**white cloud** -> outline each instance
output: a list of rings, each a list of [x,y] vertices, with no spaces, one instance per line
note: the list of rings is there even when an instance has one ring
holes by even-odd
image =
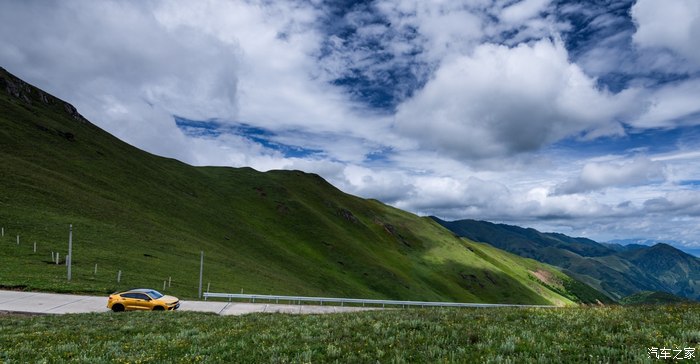
[[[428,62],[434,62],[471,48],[484,36],[486,22],[483,15],[483,10],[490,5],[491,1],[443,1],[426,2],[419,0],[386,0],[378,2],[377,7],[385,15],[389,18],[393,28],[400,29],[407,26],[416,30],[418,35],[415,41],[419,43],[423,52],[418,57],[425,57]]]
[[[645,201],[644,206],[644,210],[647,212],[657,214],[672,214],[676,215],[680,212],[684,215],[696,217],[700,217],[700,191],[679,190],[681,191],[673,191],[663,196],[658,197]]]
[[[521,23],[537,16],[550,4],[550,0],[522,0],[511,5],[503,9],[500,15],[500,19],[509,23]]]
[[[346,189],[357,195],[370,197],[393,204],[407,195],[412,193],[415,188],[410,178],[400,171],[386,170],[376,170],[355,165],[349,165],[344,168],[343,174],[344,180],[340,182]]]
[[[634,36],[634,42],[643,47],[651,47],[668,48],[688,60],[694,63],[696,67],[700,67],[700,48],[695,45],[700,37],[700,2],[693,0],[668,0],[664,1],[644,0],[638,0],[632,8],[631,14],[637,25],[637,31]]]
[[[630,120],[630,124],[638,128],[644,129],[657,128],[666,128],[687,125],[699,125],[700,123],[700,91],[700,79],[691,79],[686,81],[672,83],[646,93],[645,102],[646,105],[645,112],[637,118]]]
[[[566,182],[556,187],[555,193],[560,194],[569,194],[586,192],[598,190],[613,186],[631,186],[662,182],[665,178],[665,165],[661,162],[654,162],[647,158],[640,157],[630,161],[625,161],[621,163],[596,163],[594,162],[585,164],[577,178]]]
[[[642,113],[637,117],[629,119],[629,124],[637,129],[673,128],[700,124],[700,106],[697,101],[700,97],[700,80],[694,75],[700,66],[700,49],[695,45],[700,37],[700,2],[689,0],[671,0],[662,2],[639,0],[632,6],[631,15],[636,25],[636,31],[633,35],[633,41],[639,48],[640,58],[647,72],[667,73],[675,75],[672,79],[660,83],[658,79],[642,80],[638,83],[662,84],[647,89],[640,93],[640,100],[643,104]],[[678,75],[688,75],[677,80]]]
[[[522,44],[513,48],[491,44],[479,45],[470,56],[463,56],[442,65],[429,83],[410,100],[400,106],[396,118],[396,126],[398,130],[421,141],[425,147],[438,149],[462,158],[480,158],[509,155],[535,150],[563,138],[581,133],[619,132],[613,120],[623,108],[622,98],[596,88],[594,80],[585,75],[577,65],[569,63],[566,51],[560,43],[544,39],[530,45]]]
[[[479,211],[483,211],[493,207],[499,210],[503,201],[508,200],[510,193],[506,187],[493,181],[485,181],[475,177],[470,177],[464,180],[448,177],[425,176],[415,178],[415,189],[396,205],[416,211],[448,212],[456,210],[462,210],[475,209]]]

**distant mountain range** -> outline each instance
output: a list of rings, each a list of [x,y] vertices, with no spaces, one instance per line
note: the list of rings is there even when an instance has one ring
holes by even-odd
[[[659,243],[652,246],[636,244],[599,243],[586,238],[576,238],[556,233],[543,233],[534,229],[474,220],[462,220],[449,222],[433,217],[435,221],[449,229],[457,235],[476,241],[485,242],[499,248],[516,254],[560,267],[567,273],[618,300],[643,291],[661,291],[700,301],[700,259],[664,243]]]
[[[676,248],[696,257],[700,257],[700,248],[691,248],[685,247],[682,243],[675,241],[662,241],[646,239],[616,239],[603,243],[614,249],[633,249],[637,247],[646,247],[655,245],[661,243],[670,245],[676,247]]]

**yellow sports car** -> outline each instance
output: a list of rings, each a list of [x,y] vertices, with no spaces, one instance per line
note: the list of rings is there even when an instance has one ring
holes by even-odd
[[[179,298],[172,296],[164,295],[157,291],[152,289],[134,289],[126,291],[111,294],[108,299],[107,308],[115,312],[127,310],[152,310],[156,311],[171,310],[176,310],[180,305]]]

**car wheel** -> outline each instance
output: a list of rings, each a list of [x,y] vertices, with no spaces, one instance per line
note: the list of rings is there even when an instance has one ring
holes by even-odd
[[[160,306],[156,306],[152,309],[155,311],[164,311],[164,307]]]
[[[112,311],[115,312],[120,312],[124,311],[124,306],[120,304],[116,304],[112,306]]]

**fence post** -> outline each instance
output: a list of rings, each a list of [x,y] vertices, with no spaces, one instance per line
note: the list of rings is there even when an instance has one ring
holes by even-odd
[[[58,265],[60,260],[59,256],[60,256],[59,252],[56,252],[56,265]]]
[[[36,253],[37,248],[37,244],[35,241],[34,243],[33,252]]]
[[[94,267],[94,275],[98,274],[97,273],[97,262]]]
[[[118,272],[117,279],[117,283],[120,283],[122,272],[120,269]]]
[[[68,251],[68,255],[66,259],[67,271],[67,279],[70,283],[72,276],[72,270],[71,272],[72,264],[72,224],[70,224],[69,227],[69,238]]]
[[[20,243],[20,237],[18,234],[16,238],[17,245],[21,244]]]

